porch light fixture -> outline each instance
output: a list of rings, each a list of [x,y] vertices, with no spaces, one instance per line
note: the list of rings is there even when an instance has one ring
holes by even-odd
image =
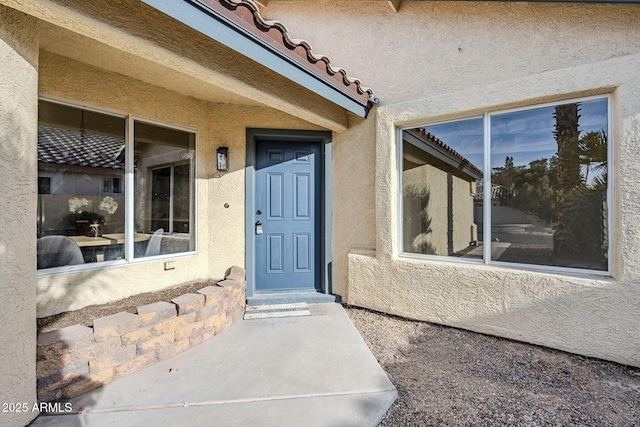
[[[228,162],[229,148],[227,147],[219,147],[217,150],[217,171],[223,172],[227,172],[229,169]]]

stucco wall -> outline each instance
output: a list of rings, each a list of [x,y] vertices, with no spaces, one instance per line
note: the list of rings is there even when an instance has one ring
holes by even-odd
[[[474,85],[485,84],[599,61],[640,51],[640,11],[637,5],[532,2],[403,1],[399,13],[394,13],[386,1],[290,0],[268,0],[264,16],[284,22],[292,35],[309,41],[314,51],[330,56],[332,64],[345,68],[350,76],[362,79],[364,85],[372,87],[384,106],[461,90]],[[474,107],[463,102],[458,107],[465,110]]]
[[[244,265],[244,173],[246,141],[246,127],[300,129],[321,129],[310,123],[266,107],[239,105],[215,104],[190,97],[128,77],[91,66],[58,55],[43,51],[40,56],[39,91],[41,95],[63,99],[76,103],[133,115],[137,117],[197,130],[197,183],[198,189],[197,256],[174,257],[175,270],[164,271],[164,260],[130,264],[68,274],[44,275],[37,280],[37,315],[41,317],[94,304],[104,303],[139,293],[157,290],[190,281],[223,277],[228,265]],[[230,171],[223,174],[216,172],[215,153],[218,146],[227,146],[230,150]]]
[[[375,169],[375,120],[364,120],[353,118],[350,124],[351,131],[333,135],[333,160],[332,191],[333,195],[332,272],[332,291],[346,300],[348,295],[347,255],[352,248],[369,248],[374,246],[376,240]]]
[[[636,343],[640,341],[640,320],[637,315],[640,299],[638,268],[638,206],[640,199],[636,183],[639,178],[637,146],[640,142],[640,85],[636,78],[640,55],[635,54],[577,67],[550,72],[417,101],[404,105],[381,107],[377,115],[377,167],[376,194],[378,239],[375,252],[361,254],[354,250],[349,259],[349,303],[408,317],[436,322],[525,341],[638,366],[640,357]],[[554,274],[492,266],[475,266],[443,261],[403,259],[397,256],[397,172],[395,154],[395,125],[449,113],[452,118],[459,114],[457,104],[462,101],[490,110],[520,103],[524,105],[553,100],[560,97],[613,92],[613,128],[615,190],[613,196],[614,226],[611,233],[613,237],[613,278],[602,278],[565,274]]]
[[[35,313],[35,258],[24,255],[35,252],[36,239],[28,239],[24,236],[35,236],[36,188],[36,150],[38,31],[37,22],[22,14],[0,6],[0,118],[0,186],[2,193],[0,201],[0,293],[3,297],[0,357],[0,403],[29,403],[27,412],[0,412],[0,424],[8,426],[18,426],[26,424],[38,414],[32,411],[32,405],[36,402],[35,387],[35,344],[36,336]],[[7,215],[17,211],[20,215]]]
[[[284,21],[292,32],[310,40],[316,51],[326,52],[334,62],[373,87],[381,102],[375,113],[375,190],[345,193],[334,189],[334,218],[342,218],[350,205],[375,205],[375,244],[361,250],[366,242],[358,234],[334,240],[334,277],[348,277],[346,302],[411,318],[436,322],[640,366],[640,317],[636,316],[640,305],[640,227],[639,156],[640,132],[640,83],[637,78],[640,64],[640,10],[639,5],[478,2],[403,2],[399,13],[393,13],[385,2],[290,2],[270,0],[265,15]],[[477,115],[486,112],[611,92],[613,112],[611,141],[614,145],[613,242],[613,275],[607,278],[468,264],[444,260],[411,259],[398,257],[398,197],[397,128]],[[353,127],[339,136],[343,158],[355,158],[364,165],[370,165],[371,146],[346,143],[371,138],[371,129],[370,124]],[[348,182],[349,189],[365,188],[371,175],[362,175],[367,168],[360,166],[351,170],[339,167],[333,175],[336,188]],[[347,265],[339,258],[349,252]]]
[[[455,171],[435,167],[429,164],[402,171],[402,180],[404,189],[403,194],[403,247],[401,251],[415,253],[430,253],[436,255],[450,255],[469,247],[471,240],[471,226],[473,222],[473,199],[471,195],[471,183],[455,175]],[[419,198],[414,194],[418,192],[428,191],[429,195],[428,205],[422,207]],[[433,252],[421,252],[420,243],[432,246]],[[422,211],[430,218],[429,232],[424,227],[425,221]],[[414,239],[421,234],[417,240]]]

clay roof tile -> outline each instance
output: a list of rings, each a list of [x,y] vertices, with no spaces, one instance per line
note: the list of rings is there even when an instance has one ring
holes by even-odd
[[[38,125],[38,161],[46,163],[118,169],[123,169],[124,165],[120,158],[122,149],[124,145],[124,140],[120,138],[77,130],[54,127],[43,125]]]
[[[197,0],[197,1],[218,13],[223,15],[233,22],[298,63],[324,80],[357,99],[364,105],[377,102],[372,89],[364,86],[358,78],[349,77],[346,71],[342,68],[333,66],[327,56],[315,54],[310,44],[306,40],[292,38],[284,24],[278,21],[265,19],[261,14],[258,7],[253,0]]]

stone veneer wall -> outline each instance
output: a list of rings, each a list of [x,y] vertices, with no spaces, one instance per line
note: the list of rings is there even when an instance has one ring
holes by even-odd
[[[37,342],[37,355],[36,368],[38,401],[43,402],[71,398],[110,382],[114,378],[130,374],[161,360],[166,359],[210,339],[242,317],[245,306],[245,270],[239,267],[232,267],[226,277],[215,286],[208,286],[194,293],[187,293],[168,302],[158,302],[138,307],[137,314],[122,312],[93,320],[93,327],[75,325],[39,335]]]

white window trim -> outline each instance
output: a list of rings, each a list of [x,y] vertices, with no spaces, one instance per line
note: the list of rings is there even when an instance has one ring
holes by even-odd
[[[130,210],[131,217],[125,230],[125,242],[125,255],[128,255],[127,249],[129,249],[131,257],[127,256],[128,264],[133,264],[150,261],[169,259],[197,255],[199,246],[198,231],[198,181],[197,177],[198,165],[198,139],[199,137],[197,129],[168,123],[131,114],[128,117],[127,147],[133,154],[134,137],[134,123],[138,122],[194,134],[194,149],[195,157],[193,161],[194,179],[194,211],[193,215],[194,231],[194,250],[175,254],[163,254],[154,256],[134,258],[134,242],[132,236],[135,236],[135,228],[134,209]],[[134,156],[128,156],[130,163],[127,163],[127,171],[131,171],[131,173],[124,175],[130,178],[130,182],[127,180],[129,187],[125,187],[126,194],[131,194],[131,203],[133,203],[135,185],[134,166]],[[130,249],[126,247],[130,245]]]
[[[198,255],[198,220],[199,216],[198,207],[198,181],[197,177],[198,165],[198,147],[199,135],[197,129],[156,120],[124,112],[96,106],[48,95],[38,95],[38,101],[45,101],[71,107],[108,115],[125,119],[125,145],[127,154],[125,158],[125,176],[121,184],[124,188],[126,206],[134,206],[134,157],[128,153],[134,153],[134,123],[138,121],[143,123],[194,134],[194,158],[193,163],[194,177],[193,181],[194,189],[194,205],[193,220],[194,250],[172,254],[163,254],[155,256],[134,258],[134,242],[132,238],[135,234],[134,209],[125,209],[125,259],[50,268],[37,270],[35,274],[37,278],[56,275],[67,274],[132,265],[140,263],[182,258]]]
[[[459,116],[450,120],[427,121],[416,124],[396,127],[396,174],[398,178],[397,217],[397,257],[406,258],[471,265],[484,265],[495,267],[569,275],[611,277],[613,273],[613,248],[614,230],[613,197],[615,186],[614,161],[614,136],[612,130],[613,113],[612,93],[582,97],[563,99],[541,104],[530,104],[520,107],[508,109],[489,109],[482,115]],[[404,247],[403,236],[403,193],[402,170],[403,166],[402,131],[422,127],[467,120],[482,118],[483,122],[484,171],[491,171],[491,131],[491,117],[500,114],[504,114],[579,102],[590,101],[600,99],[607,99],[607,207],[608,211],[607,220],[608,234],[607,271],[518,263],[491,261],[491,246],[483,244],[483,260],[478,260],[439,255],[419,254],[401,251]],[[483,217],[489,219],[483,221],[483,236],[491,236],[491,207],[490,192],[485,191],[483,202]],[[484,188],[489,188],[490,174],[485,172],[483,179]]]

